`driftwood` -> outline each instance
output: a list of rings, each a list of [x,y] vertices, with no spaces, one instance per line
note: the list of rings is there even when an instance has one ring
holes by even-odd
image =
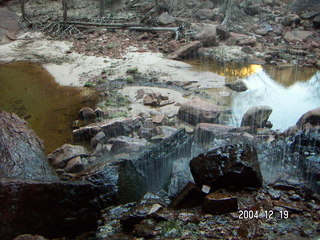
[[[133,26],[137,26],[141,24],[137,23],[106,23],[90,22],[72,21],[66,21],[65,24],[79,25],[90,26],[98,26],[110,28],[129,28]]]
[[[133,26],[135,27],[131,27],[127,28],[130,30],[141,31],[174,31],[176,35],[175,39],[177,40],[179,37],[179,35],[182,29],[181,27],[139,27]]]

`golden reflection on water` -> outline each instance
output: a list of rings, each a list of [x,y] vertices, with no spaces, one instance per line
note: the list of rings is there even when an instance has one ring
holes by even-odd
[[[63,144],[72,142],[72,133],[71,126],[73,121],[77,119],[79,109],[84,106],[92,106],[95,102],[92,91],[85,88],[67,87],[57,84],[52,76],[39,64],[24,62],[15,62],[13,63],[0,65],[0,110],[16,113],[19,117],[23,118],[28,122],[30,126],[45,143],[45,152],[49,153]]]

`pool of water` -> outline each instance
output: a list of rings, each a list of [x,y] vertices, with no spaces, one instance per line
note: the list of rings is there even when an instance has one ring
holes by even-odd
[[[39,64],[24,62],[15,62],[13,63],[0,65],[0,110],[16,113],[20,117],[25,119],[40,138],[44,140],[46,153],[49,153],[65,143],[73,143],[71,126],[73,121],[77,119],[79,109],[85,106],[93,106],[96,102],[91,90],[84,88],[67,87],[57,84],[52,76]]]
[[[234,64],[219,65],[205,60],[203,61],[189,61],[188,63],[192,64],[194,70],[199,71],[210,71],[225,77],[225,82],[231,82],[238,79],[242,79],[248,86],[248,90],[240,93],[232,91],[228,89],[207,89],[204,91],[213,97],[211,98],[219,104],[231,109],[233,114],[229,121],[230,125],[240,126],[241,120],[244,113],[251,107],[261,105],[267,105],[272,107],[273,111],[269,118],[273,125],[273,129],[279,129],[283,131],[289,127],[294,125],[303,113],[315,108],[320,107],[320,71],[314,68],[300,68],[296,66],[269,66],[253,65],[241,66]]]

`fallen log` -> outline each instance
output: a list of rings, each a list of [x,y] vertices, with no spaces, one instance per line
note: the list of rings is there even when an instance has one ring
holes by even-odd
[[[91,26],[99,26],[103,27],[118,28],[126,28],[134,26],[137,26],[141,24],[137,23],[104,23],[90,22],[72,21],[67,21],[63,23],[66,24],[78,25]]]

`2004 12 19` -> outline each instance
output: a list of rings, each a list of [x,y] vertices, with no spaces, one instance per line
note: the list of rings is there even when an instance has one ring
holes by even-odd
[[[288,219],[289,217],[289,212],[286,210],[274,212],[273,210],[262,210],[258,211],[252,210],[239,210],[239,219],[279,219]]]

